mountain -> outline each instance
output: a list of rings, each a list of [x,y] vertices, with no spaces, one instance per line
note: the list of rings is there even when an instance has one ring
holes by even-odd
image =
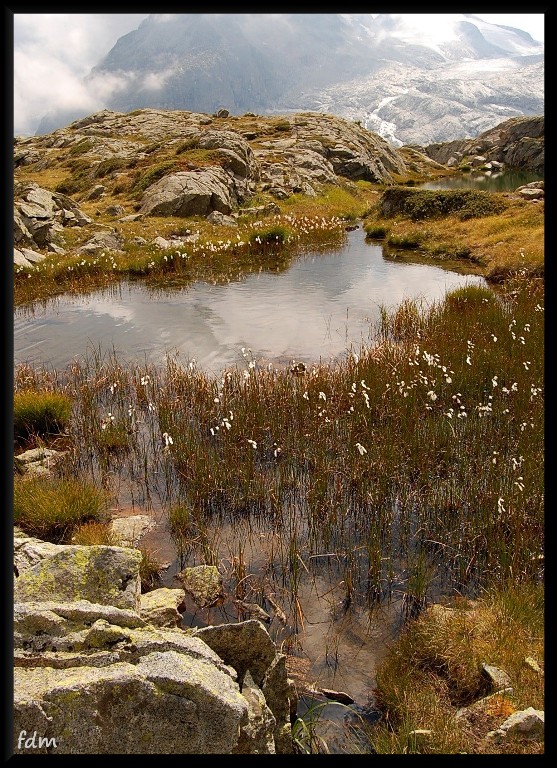
[[[120,38],[104,59],[89,73],[88,83],[107,83],[106,108],[126,112],[141,108],[149,108],[213,113],[224,107],[233,114],[245,113],[276,114],[306,110],[329,113],[355,120],[397,146],[414,143],[423,145],[471,137],[510,117],[544,113],[544,46],[519,29],[485,23],[471,15],[451,14],[440,33],[424,14],[410,24],[408,16],[397,14],[300,14],[152,14],[134,31]],[[68,115],[50,115],[43,120],[37,133],[46,133],[68,122]]]

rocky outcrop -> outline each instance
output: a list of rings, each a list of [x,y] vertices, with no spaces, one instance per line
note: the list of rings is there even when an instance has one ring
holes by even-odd
[[[265,628],[257,621],[193,631],[177,627],[184,590],[159,589],[141,596],[139,589],[139,550],[121,547],[56,545],[19,534],[14,537],[14,561],[16,568],[14,598],[14,752],[68,754],[270,754],[293,751],[289,719],[291,696],[283,655],[278,653]]]
[[[20,271],[42,261],[47,251],[64,252],[63,228],[74,225],[84,231],[72,239],[71,253],[82,256],[121,251],[140,244],[128,224],[144,217],[205,217],[218,226],[236,226],[235,217],[249,211],[271,212],[269,199],[282,200],[294,194],[317,196],[329,185],[348,187],[361,180],[391,187],[413,174],[438,173],[441,165],[500,168],[504,166],[543,169],[543,117],[512,119],[472,140],[419,147],[395,148],[382,138],[358,124],[326,113],[300,112],[279,116],[244,115],[215,117],[184,111],[147,109],[126,113],[104,110],[48,135],[15,140],[14,153],[24,171],[16,168],[16,178],[49,167],[65,173],[64,188],[76,190],[75,197],[89,213],[101,197],[104,204],[96,210],[94,223],[71,197],[43,189],[33,182],[17,180],[14,189],[14,260]],[[164,249],[180,247],[185,240],[156,232],[149,240]],[[258,193],[267,198],[266,208],[249,206]]]
[[[506,167],[543,173],[544,169],[544,115],[531,117],[516,117],[506,121],[472,139],[427,145],[423,150],[428,157],[440,163],[450,165],[479,165],[473,159],[480,157],[483,165],[493,161],[503,163]]]
[[[149,187],[144,194],[139,212],[144,215],[157,216],[173,216],[184,217],[198,215],[207,215],[214,211],[226,214],[230,213],[237,200],[232,181],[229,175],[220,166],[186,172],[181,172],[167,176]]]
[[[33,249],[44,248],[56,252],[61,248],[56,242],[64,227],[69,226],[81,227],[92,222],[91,218],[84,214],[70,197],[44,189],[34,182],[16,182],[14,186],[14,262],[24,266],[31,266],[33,262],[41,260],[45,256],[37,253],[33,259]]]
[[[286,197],[293,193],[315,194],[323,183],[335,183],[339,176],[353,181],[362,180],[379,183],[393,184],[393,175],[406,173],[406,166],[402,155],[379,136],[367,131],[357,124],[329,115],[318,115],[310,113],[301,113],[288,116],[280,125],[280,137],[261,141],[255,153],[261,165],[262,190],[270,191],[277,197]]]

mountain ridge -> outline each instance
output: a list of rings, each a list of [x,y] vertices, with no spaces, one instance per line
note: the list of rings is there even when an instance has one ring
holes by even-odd
[[[123,36],[87,76],[89,85],[112,83],[105,107],[117,111],[150,108],[212,113],[222,107],[234,114],[251,111],[268,115],[313,110],[358,120],[396,146],[472,137],[509,117],[543,113],[543,46],[521,30],[489,24],[466,14],[446,25],[444,40],[433,38],[427,29],[414,31],[399,14],[295,14],[152,14],[135,30]],[[37,134],[46,134],[81,115],[49,115],[42,119]],[[395,101],[406,80],[411,84],[412,104],[399,110]],[[444,83],[455,84],[447,95]],[[475,104],[469,105],[470,95],[475,96]]]

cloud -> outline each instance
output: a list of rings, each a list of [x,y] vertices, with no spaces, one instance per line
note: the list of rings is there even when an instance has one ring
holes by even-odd
[[[14,14],[14,134],[19,135],[34,134],[41,119],[48,113],[59,111],[87,114],[102,108],[108,95],[125,84],[125,75],[105,77],[86,78],[92,67],[108,53],[119,37],[136,28],[147,15],[143,14]]]
[[[142,80],[141,87],[142,89],[154,91],[159,90],[164,86],[168,79],[176,73],[177,69],[178,68],[175,67],[169,68],[161,72],[152,72],[147,74]]]

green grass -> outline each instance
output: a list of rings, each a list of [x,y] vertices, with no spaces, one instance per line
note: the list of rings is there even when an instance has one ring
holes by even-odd
[[[439,215],[417,221],[402,211],[408,195],[419,192],[396,187],[399,192],[386,194],[367,214],[364,225],[365,230],[384,228],[391,234],[400,239],[419,242],[420,256],[437,262],[452,259],[464,261],[467,269],[477,274],[482,274],[492,283],[502,283],[521,273],[534,277],[544,277],[544,207],[504,195],[498,195],[504,206],[500,211],[474,217],[461,216],[462,211]]]
[[[57,543],[70,543],[73,534],[80,525],[90,521],[103,522],[106,518],[106,497],[104,492],[89,481],[56,478],[52,479],[22,477],[14,480],[14,523],[32,536]]]
[[[71,416],[72,406],[71,399],[62,393],[50,391],[25,390],[14,393],[14,439],[23,441],[31,436],[44,436],[62,433],[67,427]]]

